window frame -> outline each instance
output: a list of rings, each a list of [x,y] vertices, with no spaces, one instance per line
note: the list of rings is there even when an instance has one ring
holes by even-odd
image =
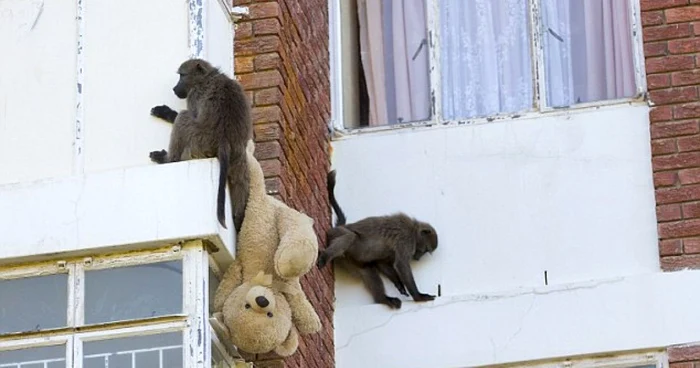
[[[616,353],[574,357],[566,359],[560,359],[529,364],[517,364],[517,366],[531,368],[632,368],[647,365],[655,365],[656,368],[669,368],[668,356],[665,350],[654,350],[642,351],[627,353]]]
[[[340,9],[342,0],[329,0],[329,36],[331,103],[331,116],[329,128],[333,140],[355,135],[409,129],[421,129],[442,126],[475,125],[497,121],[506,121],[589,111],[609,106],[632,105],[649,105],[647,91],[642,32],[640,0],[627,0],[630,5],[630,28],[629,32],[632,42],[636,94],[632,97],[581,103],[563,107],[547,106],[543,41],[541,37],[543,24],[540,14],[541,0],[527,0],[531,28],[530,39],[530,46],[532,66],[533,96],[533,103],[530,109],[517,112],[500,113],[482,117],[458,119],[444,119],[442,115],[442,100],[440,53],[439,0],[427,0],[426,14],[427,18],[429,54],[429,75],[431,103],[430,109],[431,119],[421,121],[370,127],[346,127],[344,104],[345,90],[342,80],[342,72],[347,65],[355,62],[343,53],[341,35],[343,17]]]
[[[149,250],[65,259],[31,264],[0,267],[0,279],[7,280],[57,274],[68,274],[68,282],[67,324],[63,327],[43,330],[11,333],[0,335],[0,352],[39,347],[61,345],[66,345],[66,367],[83,368],[83,342],[175,332],[182,332],[183,363],[185,367],[210,367],[213,332],[209,322],[209,292],[208,288],[209,268],[213,267],[218,273],[219,270],[206,250],[206,244],[200,239],[181,244]],[[85,271],[159,263],[179,259],[182,263],[182,286],[183,290],[182,313],[147,318],[108,322],[88,325],[84,324],[85,300]],[[227,360],[234,361],[234,357],[226,356]],[[191,349],[193,354],[187,353]]]

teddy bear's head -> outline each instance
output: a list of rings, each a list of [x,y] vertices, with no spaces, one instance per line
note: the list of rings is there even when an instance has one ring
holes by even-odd
[[[229,296],[224,304],[223,311],[223,321],[228,330],[232,343],[242,350],[249,353],[263,353],[274,351],[284,356],[290,348],[292,353],[296,348],[298,343],[296,330],[293,326],[291,309],[284,295],[274,288],[271,275],[265,275],[261,272],[252,280],[239,286]]]

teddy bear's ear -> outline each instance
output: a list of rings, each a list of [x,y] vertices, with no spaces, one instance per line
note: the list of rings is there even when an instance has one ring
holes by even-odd
[[[298,346],[298,333],[295,327],[291,327],[289,334],[284,342],[273,351],[282,357],[286,357],[291,355],[297,350]]]

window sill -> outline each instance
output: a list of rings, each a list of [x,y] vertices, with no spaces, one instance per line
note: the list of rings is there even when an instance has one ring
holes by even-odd
[[[410,131],[480,125],[492,123],[528,120],[546,117],[559,116],[568,116],[574,114],[583,114],[604,109],[613,109],[626,107],[653,106],[645,94],[639,97],[588,103],[562,108],[548,108],[542,111],[531,111],[516,113],[509,113],[485,117],[457,120],[434,120],[382,126],[357,128],[341,128],[345,125],[342,119],[333,121],[331,125],[332,129],[331,140],[335,141],[354,138],[360,136],[386,134],[397,134]]]
[[[216,218],[216,197],[218,182],[218,164],[214,158],[169,164],[131,167],[63,178],[55,178],[26,183],[3,185],[0,189],[0,264],[16,263],[46,259],[60,253],[77,256],[127,250],[156,248],[186,239],[206,239],[220,250],[212,255],[222,269],[227,268],[234,256],[235,242],[231,214],[227,198],[226,221],[228,229],[221,227]]]

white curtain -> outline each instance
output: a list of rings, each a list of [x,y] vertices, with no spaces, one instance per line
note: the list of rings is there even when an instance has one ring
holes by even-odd
[[[527,0],[439,0],[442,107],[444,119],[454,119],[489,116],[498,113],[514,113],[532,109],[534,88],[530,42],[530,18]],[[567,106],[577,103],[634,96],[635,92],[632,44],[629,16],[629,2],[625,0],[542,0],[542,22],[547,102],[549,106]],[[430,96],[426,16],[426,0],[358,0],[361,54],[370,100],[370,126],[428,119],[430,114]]]
[[[543,0],[544,49],[547,84],[547,98],[550,106],[568,106],[572,104],[635,96],[635,87],[632,42],[629,18],[629,2],[621,0]]]
[[[426,0],[358,0],[358,17],[360,28],[360,48],[362,64],[364,69],[370,103],[369,122],[370,126],[393,124],[404,122],[427,120],[430,116],[430,91],[428,61],[426,6]]]
[[[454,119],[489,115],[500,112],[515,112],[525,110],[532,106],[533,96],[532,70],[529,43],[529,19],[526,0],[440,0],[441,62],[442,98],[443,116],[447,119]]]

